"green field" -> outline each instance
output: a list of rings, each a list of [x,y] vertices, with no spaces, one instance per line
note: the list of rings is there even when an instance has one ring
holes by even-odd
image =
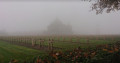
[[[1,41],[0,42],[0,63],[7,63],[12,59],[18,59],[16,60],[21,62],[19,63],[23,63],[21,61],[25,60],[34,59],[32,58],[40,55],[41,56],[45,55],[45,52],[41,52],[41,51],[28,48],[20,46],[14,45]]]
[[[93,39],[89,40],[89,45],[86,40],[87,39],[80,39],[77,43],[75,39],[74,38],[73,42],[68,42],[70,41],[66,42],[61,41],[63,40],[59,41],[55,41],[53,44],[53,48],[54,47],[62,48],[62,51],[71,50],[78,47],[85,48],[86,48],[90,46],[90,47],[102,44],[114,43],[110,40],[97,40]],[[48,42],[46,40],[43,45],[44,45],[48,46]],[[36,43],[39,44],[39,42]]]
[[[21,63],[25,60],[29,60],[34,58],[35,57],[40,56],[45,57],[43,56],[47,55],[48,52],[33,49],[21,46],[11,44],[6,41],[7,42],[1,41],[0,42],[0,63],[7,63],[12,59],[16,59]],[[73,49],[78,47],[85,48],[91,47],[102,44],[106,44],[115,42],[120,40],[120,37],[114,37],[114,41],[110,40],[112,39],[110,38],[109,37],[104,40],[104,39],[99,37],[99,39],[97,39],[93,37],[89,38],[89,42],[87,42],[87,39],[83,37],[84,38],[72,38],[72,40],[71,42],[71,38],[68,37],[64,38],[66,40],[62,40],[64,39],[60,37],[56,38],[56,37],[52,39],[54,39],[53,46],[54,47],[61,48],[59,49],[55,49],[58,50],[65,51],[69,50],[73,50]],[[46,37],[42,38],[45,40],[42,45],[48,46],[48,38]],[[37,40],[41,38],[37,37],[39,38],[35,39],[36,41],[37,39],[36,44],[40,45],[38,44],[41,43]],[[26,40],[24,39],[20,39],[23,41],[20,43],[25,43]],[[29,40],[26,42],[31,44],[29,45],[32,45],[31,42],[32,44],[31,40]],[[14,43],[16,42],[17,44],[18,40],[19,39],[14,39]],[[6,40],[8,40],[8,38],[3,38]],[[14,38],[16,38],[15,36]]]

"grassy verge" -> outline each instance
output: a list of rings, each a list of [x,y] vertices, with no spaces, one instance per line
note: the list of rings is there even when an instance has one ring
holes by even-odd
[[[16,60],[21,62],[20,63],[24,60],[29,60],[34,58],[32,57],[38,56],[42,56],[46,55],[46,53],[42,51],[32,49],[20,46],[14,45],[12,45],[8,43],[1,41],[0,42],[0,63],[8,63],[10,60],[16,58],[14,59],[18,59]]]

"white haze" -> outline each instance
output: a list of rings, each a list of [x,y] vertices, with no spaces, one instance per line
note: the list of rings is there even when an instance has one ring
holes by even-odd
[[[90,8],[93,2],[87,2],[69,1],[62,2],[58,1],[59,2],[50,1],[52,2],[48,1],[30,2],[10,2],[4,1],[6,2],[0,2],[0,30],[2,31],[6,31],[8,33],[16,33],[33,32],[33,33],[40,32],[40,33],[43,32],[45,30],[47,30],[47,26],[57,18],[58,18],[65,24],[71,24],[74,32],[74,34],[120,34],[120,11],[108,13],[105,13],[97,15],[95,11],[89,11],[92,9]]]

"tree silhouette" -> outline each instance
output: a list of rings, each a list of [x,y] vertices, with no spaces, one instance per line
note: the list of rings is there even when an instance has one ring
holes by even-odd
[[[72,27],[71,25],[66,25],[63,23],[58,19],[57,19],[54,21],[49,25],[47,30],[45,34],[49,34],[52,35],[50,34],[55,35],[72,35],[73,34]]]
[[[103,13],[104,9],[106,12],[106,13],[110,13],[112,11],[116,11],[120,10],[120,0],[97,0],[92,6],[92,10],[95,10],[96,12],[96,14],[100,14]],[[90,1],[92,0],[88,0]]]

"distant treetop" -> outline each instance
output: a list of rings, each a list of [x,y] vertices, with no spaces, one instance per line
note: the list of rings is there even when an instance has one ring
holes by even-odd
[[[52,35],[72,35],[73,34],[72,27],[71,25],[66,25],[62,23],[62,20],[61,22],[58,18],[54,20],[48,27],[47,32],[46,30],[45,34]]]

